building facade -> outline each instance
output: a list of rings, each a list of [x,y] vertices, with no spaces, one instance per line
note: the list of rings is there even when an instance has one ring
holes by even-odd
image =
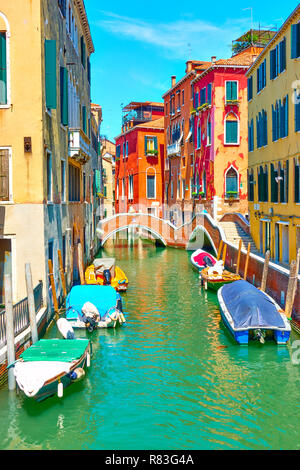
[[[73,274],[70,270],[72,259],[76,274],[78,270],[75,246],[81,240],[86,261],[89,257],[95,229],[93,222],[94,204],[93,177],[97,160],[94,155],[91,139],[90,84],[91,80],[90,57],[94,50],[83,0],[33,0],[29,2],[10,2],[0,0],[0,116],[1,124],[0,147],[0,260],[2,277],[0,281],[0,289],[3,302],[3,273],[12,273],[14,302],[26,296],[24,266],[27,261],[31,264],[34,286],[42,279],[48,288],[48,258],[53,261],[55,281],[60,294],[60,283],[57,250],[61,250],[65,269],[70,282]],[[50,292],[46,288],[45,297]]]
[[[263,255],[269,249],[273,260],[288,265],[296,256],[296,251],[300,246],[300,84],[299,80],[300,62],[300,9],[298,5],[257,59],[247,73],[248,83],[248,92],[249,160],[248,176],[249,190],[249,206],[251,233],[257,247]]]
[[[103,194],[104,198],[103,215],[104,218],[113,216],[115,213],[115,177],[116,155],[116,145],[105,137],[101,139],[101,151],[103,182]]]
[[[116,198],[115,207],[116,213],[126,213],[133,210],[145,212],[161,217],[162,213],[164,174],[164,108],[162,103],[144,102],[142,103],[131,103],[124,108],[122,132],[116,139],[115,200]]]

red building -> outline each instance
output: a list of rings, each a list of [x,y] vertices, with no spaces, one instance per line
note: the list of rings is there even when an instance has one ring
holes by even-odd
[[[137,211],[147,212],[160,217],[162,216],[163,191],[164,177],[164,108],[162,103],[146,102],[132,102],[123,109],[124,114],[123,118],[122,133],[115,138],[116,142],[116,160],[115,183],[115,193],[116,201],[115,205],[116,213],[127,213],[133,209]]]

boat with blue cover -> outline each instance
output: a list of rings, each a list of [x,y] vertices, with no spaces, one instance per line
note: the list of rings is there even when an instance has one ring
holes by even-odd
[[[248,344],[250,340],[258,340],[263,344],[267,338],[274,339],[277,344],[286,344],[290,337],[291,327],[284,312],[276,302],[268,295],[251,284],[243,280],[239,280],[229,284],[225,285],[218,290],[218,299],[221,311],[221,315],[224,323],[236,341],[240,344]]]
[[[39,402],[53,395],[57,394],[60,399],[63,395],[63,390],[71,384],[80,380],[85,376],[85,367],[90,367],[91,349],[91,345],[89,339],[42,339],[24,351],[16,362],[9,367],[14,367],[14,373],[18,388],[24,395]]]
[[[103,328],[114,328],[126,322],[123,312],[122,299],[119,293],[111,286],[89,285],[79,285],[72,288],[66,300],[66,318],[72,328],[79,328],[88,329],[91,333],[94,329]]]

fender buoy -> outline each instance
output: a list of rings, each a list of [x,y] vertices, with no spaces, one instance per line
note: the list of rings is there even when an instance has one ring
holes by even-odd
[[[57,394],[60,399],[61,398],[63,397],[63,383],[61,382],[58,383],[58,387]]]

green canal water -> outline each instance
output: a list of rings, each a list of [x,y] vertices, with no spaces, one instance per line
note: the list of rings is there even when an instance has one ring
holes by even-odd
[[[128,326],[115,330],[97,331],[92,334],[93,352],[92,365],[83,381],[66,389],[63,399],[52,397],[39,404],[5,389],[0,390],[0,441],[2,449],[70,449],[141,450],[228,449],[300,449],[300,365],[294,365],[291,360],[292,348],[274,344],[252,344],[248,347],[236,345],[222,324],[216,294],[204,291],[199,284],[198,274],[191,267],[188,251],[160,248],[139,242],[131,247],[124,241],[105,250],[106,255],[116,257],[131,281],[128,292],[123,295]],[[58,334],[55,326],[47,336],[54,337]],[[292,340],[300,339],[293,333]]]

